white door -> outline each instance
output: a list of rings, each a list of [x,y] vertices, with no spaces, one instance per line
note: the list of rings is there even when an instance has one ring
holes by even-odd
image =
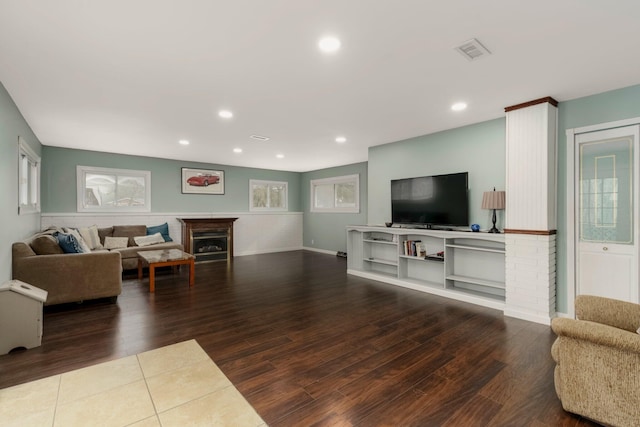
[[[638,147],[639,125],[629,126],[576,135],[575,146],[576,166],[575,188],[576,260],[576,294],[596,295],[639,303],[638,264]]]

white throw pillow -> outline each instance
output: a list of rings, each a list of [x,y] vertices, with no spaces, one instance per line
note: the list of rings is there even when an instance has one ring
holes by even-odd
[[[106,238],[105,236],[104,247],[106,249],[117,249],[126,248],[128,244],[128,237],[115,237],[107,236]]]
[[[78,231],[78,230],[70,228],[63,228],[63,229],[67,234],[71,234],[75,237],[78,242],[79,246],[82,248],[82,252],[87,253],[91,252],[92,248],[85,242],[83,238]]]
[[[156,234],[142,236],[138,236],[133,238],[137,246],[147,246],[159,243],[164,243],[165,241],[161,234],[159,233],[154,233]]]
[[[98,231],[98,227],[95,225],[91,225],[93,226],[81,228],[78,230],[80,234],[84,240],[91,249],[91,250],[98,249],[102,248]]]

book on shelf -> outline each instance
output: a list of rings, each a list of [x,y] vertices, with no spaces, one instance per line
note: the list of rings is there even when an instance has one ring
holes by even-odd
[[[404,243],[404,256],[420,256],[420,253],[423,252],[426,254],[426,248],[424,244],[423,244],[421,240],[405,240]]]

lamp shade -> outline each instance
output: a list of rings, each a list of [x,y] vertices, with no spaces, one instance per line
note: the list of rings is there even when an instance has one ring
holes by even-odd
[[[482,209],[495,209],[500,210],[505,209],[505,203],[506,195],[505,191],[497,191],[493,191],[483,192]]]

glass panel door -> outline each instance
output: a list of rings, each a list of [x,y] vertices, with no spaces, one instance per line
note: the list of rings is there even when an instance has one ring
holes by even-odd
[[[638,194],[638,168],[637,164],[638,126],[629,126],[576,135],[576,162],[577,166],[575,186],[576,202],[576,294],[587,294],[638,302],[638,210],[637,206]]]
[[[621,244],[633,244],[633,148],[631,136],[626,138],[585,143],[580,145],[580,187],[579,210],[580,214],[579,229],[579,237],[581,241],[596,242],[613,242]]]

